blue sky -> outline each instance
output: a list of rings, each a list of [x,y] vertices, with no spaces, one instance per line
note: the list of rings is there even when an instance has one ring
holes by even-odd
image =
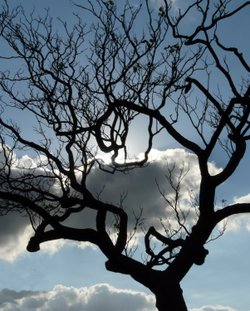
[[[26,253],[25,248],[30,232],[25,219],[11,221],[11,216],[0,218],[0,246],[0,268],[1,272],[0,283],[0,310],[35,310],[39,311],[52,310],[65,310],[65,298],[70,304],[68,310],[96,311],[100,310],[109,311],[117,310],[118,305],[120,310],[154,311],[154,301],[148,290],[127,276],[115,274],[106,271],[104,266],[105,258],[100,252],[91,246],[80,245],[73,242],[57,242],[44,245],[41,251],[37,253]],[[213,242],[208,243],[209,254],[204,265],[200,267],[194,267],[183,281],[182,286],[188,307],[193,311],[250,311],[250,305],[250,265],[249,261],[250,255],[249,243],[250,239],[250,217],[243,216],[228,222],[228,230],[221,238]],[[218,191],[218,203],[223,199],[233,201],[240,197],[244,200],[250,195],[249,176],[250,171],[249,151],[237,171],[229,182]],[[234,44],[240,45],[242,50],[249,53],[250,47],[248,36],[250,9],[229,23],[222,29],[223,35],[228,43],[232,39]],[[50,14],[68,20],[73,9],[71,1],[67,0],[40,1],[36,0],[9,0],[10,5],[22,4],[27,12],[34,8],[38,12],[42,12],[44,7],[50,7]],[[167,152],[167,148],[173,150],[167,155],[179,160],[188,159],[192,165],[192,178],[199,176],[196,170],[197,164],[192,156],[183,150],[179,150],[172,140],[166,140],[161,134],[155,143],[155,148],[161,150],[157,155],[160,164]],[[132,195],[131,199],[137,200],[137,204],[142,204],[140,198],[151,185],[144,181],[154,173],[145,169],[145,173],[134,173],[130,182],[132,190],[139,182],[145,187],[137,190],[137,197]],[[143,135],[141,124],[135,131],[133,146],[135,155],[140,151],[140,142]],[[117,179],[109,179],[110,187],[107,191],[107,197],[115,189],[121,189],[123,183],[122,179]],[[223,156],[219,152],[212,158],[214,170],[218,169],[224,162]],[[20,122],[23,126],[28,125],[29,116],[25,115]],[[25,164],[29,161],[35,161],[28,155],[20,160]],[[151,194],[152,202],[148,199],[148,205],[152,204],[157,197],[155,192]],[[160,166],[156,166],[154,175],[158,177]],[[152,0],[152,4],[159,5],[160,1]],[[95,176],[93,182],[103,176]],[[13,238],[10,234],[13,230],[16,234]],[[181,5],[183,1],[179,0],[177,4]]]

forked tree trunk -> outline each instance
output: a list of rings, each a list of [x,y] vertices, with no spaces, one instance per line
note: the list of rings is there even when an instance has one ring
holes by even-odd
[[[179,285],[171,287],[171,289],[160,288],[156,291],[154,292],[156,299],[156,306],[159,311],[188,311],[187,307],[184,300],[182,290],[180,286]]]

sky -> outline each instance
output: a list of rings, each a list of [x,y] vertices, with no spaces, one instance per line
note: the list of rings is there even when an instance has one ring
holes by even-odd
[[[113,311],[118,310],[155,311],[154,298],[147,289],[134,281],[128,276],[111,273],[105,270],[105,258],[96,248],[89,244],[83,244],[67,241],[56,241],[42,245],[40,253],[27,253],[26,248],[27,242],[32,233],[26,218],[20,217],[14,219],[10,214],[0,218],[0,311],[15,310],[21,311],[28,310],[44,311],[55,310]],[[225,234],[218,239],[207,244],[209,253],[203,266],[194,266],[182,283],[185,300],[190,311],[250,311],[250,285],[249,281],[250,273],[250,265],[249,261],[250,253],[249,245],[250,239],[250,217],[240,216],[228,222]],[[101,191],[102,185],[106,184],[105,198],[111,197],[115,201],[119,200],[119,195],[115,196],[114,193],[121,193],[125,187],[129,194],[127,205],[131,202],[138,207],[143,205],[145,214],[154,222],[162,214],[159,193],[154,180],[158,180],[164,185],[162,171],[165,160],[174,161],[180,164],[184,161],[190,166],[189,176],[185,179],[185,185],[192,183],[194,187],[199,181],[199,175],[197,161],[194,155],[176,145],[171,140],[167,141],[161,134],[155,143],[151,157],[152,165],[144,169],[131,172],[128,186],[124,175],[111,175],[107,176],[97,171],[91,178],[90,185],[95,192]],[[233,202],[250,200],[249,171],[249,151],[241,164],[238,171],[234,174],[229,183],[225,184],[217,193],[219,202],[223,199]],[[27,12],[33,8],[38,12],[43,12],[43,7],[50,7],[50,16],[58,16],[63,19],[68,19],[73,9],[71,1],[67,0],[42,1],[32,0],[9,0],[10,5],[22,4]],[[250,9],[223,29],[223,35],[228,40],[241,45],[244,51],[249,51],[250,43],[244,35],[249,27],[249,19]],[[36,164],[37,159],[28,154],[16,159],[19,165],[26,167]],[[135,129],[133,146],[135,155],[139,150],[140,138],[143,134],[143,125]],[[210,167],[211,171],[217,172],[224,161],[220,153],[214,155]],[[25,127],[28,120],[27,115],[18,121]],[[158,8],[160,1],[152,0],[152,4]],[[181,5],[183,1],[179,0],[176,4]]]

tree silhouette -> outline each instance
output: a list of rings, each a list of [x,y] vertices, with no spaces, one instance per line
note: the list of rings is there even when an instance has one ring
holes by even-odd
[[[250,89],[248,77],[250,70],[248,61],[240,50],[223,40],[223,27],[241,11],[248,8],[250,1],[210,0],[186,1],[180,10],[165,0],[157,10],[150,6],[150,1],[143,1],[135,7],[128,1],[118,5],[115,1],[87,1],[76,5],[79,13],[73,26],[61,21],[53,21],[47,12],[45,16],[27,15],[20,6],[12,10],[6,2],[1,9],[1,40],[6,49],[0,59],[10,66],[1,72],[0,80],[1,94],[1,124],[0,193],[2,214],[17,212],[28,216],[35,232],[27,247],[30,252],[38,251],[41,243],[58,239],[92,242],[107,256],[106,270],[129,275],[155,293],[157,309],[161,311],[187,311],[180,283],[194,264],[202,266],[208,253],[204,246],[219,223],[232,215],[250,212],[250,202],[218,206],[215,201],[216,189],[230,178],[237,168],[246,151],[246,145],[249,138]],[[182,184],[189,172],[188,166],[166,163],[166,175],[170,194],[156,180],[155,185],[170,213],[163,218],[159,218],[159,225],[143,225],[143,205],[140,214],[134,214],[134,225],[132,226],[130,206],[125,208],[126,194],[120,194],[120,203],[114,203],[111,198],[104,200],[101,193],[92,192],[88,183],[93,173],[100,171],[105,175],[126,174],[128,184],[130,172],[151,164],[149,159],[156,135],[171,137],[181,146],[196,156],[201,176],[198,189],[183,199]],[[145,125],[145,147],[142,158],[134,158],[127,142],[141,116]],[[29,113],[37,138],[31,140],[18,126],[19,117],[24,112]],[[20,167],[14,154],[24,151],[36,155],[39,160],[35,165]],[[225,155],[225,166],[213,173],[210,168],[211,158],[218,150]],[[91,213],[93,223],[75,227],[68,221],[75,215],[84,218],[85,213]],[[144,244],[145,255],[141,261],[134,255],[135,250],[129,243],[138,236],[138,244]],[[16,112],[12,121],[8,115],[9,111]],[[88,22],[84,24],[81,19],[83,15]],[[104,161],[102,155],[108,155],[108,161]]]

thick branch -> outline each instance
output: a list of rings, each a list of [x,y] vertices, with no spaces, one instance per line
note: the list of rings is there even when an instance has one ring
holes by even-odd
[[[244,213],[250,213],[250,203],[235,203],[237,204],[230,205],[222,209],[215,212],[215,218],[214,216],[215,225],[224,219],[233,215]]]
[[[91,229],[75,229],[60,225],[60,229],[45,231],[46,232],[37,231],[33,237],[32,236],[27,246],[27,250],[31,252],[35,252],[40,250],[40,244],[45,242],[50,241],[61,239],[67,239],[75,241],[86,242],[90,242],[96,245],[100,245],[100,240],[98,234],[95,230]]]
[[[158,233],[154,227],[150,227],[148,231],[145,236],[145,247],[147,254],[151,256],[151,259],[149,263],[148,261],[148,266],[152,267],[152,266],[165,263],[169,263],[169,260],[173,259],[172,253],[174,249],[178,247],[183,246],[184,240],[180,238],[175,240],[162,235],[163,234]],[[153,236],[158,240],[167,246],[157,254],[154,253],[150,246],[150,242],[151,236]],[[168,252],[170,253],[169,258],[164,258],[163,256]]]
[[[234,173],[238,166],[246,151],[246,143],[244,139],[244,138],[239,137],[235,142],[236,146],[236,148],[234,152],[233,152],[229,161],[224,169],[218,174],[211,177],[214,183],[214,185],[219,185],[225,181]]]

